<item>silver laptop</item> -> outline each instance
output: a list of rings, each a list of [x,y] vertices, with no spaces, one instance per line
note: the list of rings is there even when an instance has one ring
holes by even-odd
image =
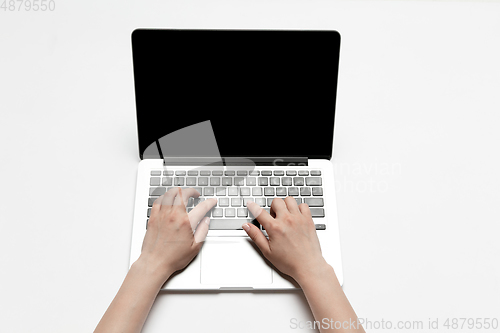
[[[268,210],[273,199],[292,196],[300,203],[306,203],[310,206],[324,258],[334,268],[341,285],[343,281],[332,158],[335,110],[340,44],[340,35],[333,31],[136,29],[132,34],[133,61],[140,158],[137,181],[130,261],[130,265],[139,258],[152,204],[156,198],[173,187],[193,187],[202,194],[198,199],[191,198],[185,208],[189,211],[206,198],[217,198],[217,205],[207,214],[211,219],[209,231],[201,252],[183,271],[173,276],[164,284],[163,289],[182,290],[271,290],[300,288],[293,279],[277,271],[260,253],[241,227],[243,223],[253,223],[265,231],[247,210],[246,203],[250,199]]]

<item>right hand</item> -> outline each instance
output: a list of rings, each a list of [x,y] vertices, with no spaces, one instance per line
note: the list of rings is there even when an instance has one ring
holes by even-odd
[[[322,255],[318,238],[308,205],[304,203],[297,205],[296,200],[292,197],[286,197],[285,200],[278,198],[273,199],[271,207],[271,211],[275,218],[254,202],[248,202],[247,207],[260,224],[264,227],[268,235],[269,239],[267,239],[260,229],[251,223],[244,224],[243,228],[265,256],[279,271],[292,277],[300,284],[302,279],[307,277],[310,273],[321,269],[328,265]]]

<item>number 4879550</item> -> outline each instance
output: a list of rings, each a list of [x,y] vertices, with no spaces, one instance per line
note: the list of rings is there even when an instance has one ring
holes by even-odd
[[[0,6],[0,10],[7,11],[54,11],[56,5],[54,0],[4,0]]]

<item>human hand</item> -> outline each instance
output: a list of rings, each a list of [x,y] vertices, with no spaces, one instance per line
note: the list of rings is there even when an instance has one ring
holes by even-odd
[[[210,219],[204,216],[218,201],[214,198],[208,199],[200,203],[187,214],[186,207],[189,197],[197,197],[201,194],[193,188],[182,189],[177,187],[171,189],[154,201],[151,212],[145,237],[143,242],[142,251],[138,261],[147,267],[147,271],[162,284],[166,281],[171,274],[187,266],[198,253],[202,246],[208,232]]]
[[[288,197],[284,199],[278,198],[273,199],[271,207],[271,213],[274,217],[254,202],[247,202],[247,207],[260,224],[264,227],[268,235],[269,239],[266,238],[259,228],[250,223],[244,224],[243,228],[268,260],[280,271],[292,277],[300,284],[302,279],[307,277],[310,273],[323,268],[328,265],[322,256],[320,246],[315,227],[308,205],[304,203],[297,205],[296,200],[292,197]]]

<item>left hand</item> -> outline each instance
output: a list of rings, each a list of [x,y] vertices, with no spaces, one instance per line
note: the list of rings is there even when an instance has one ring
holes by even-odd
[[[207,235],[209,227],[209,218],[204,216],[218,201],[214,198],[204,200],[188,213],[185,211],[189,197],[197,197],[201,194],[193,188],[182,189],[177,187],[171,189],[157,199],[153,204],[142,248],[142,253],[137,261],[145,265],[147,272],[163,283],[168,279],[171,274],[186,267],[199,252]]]

